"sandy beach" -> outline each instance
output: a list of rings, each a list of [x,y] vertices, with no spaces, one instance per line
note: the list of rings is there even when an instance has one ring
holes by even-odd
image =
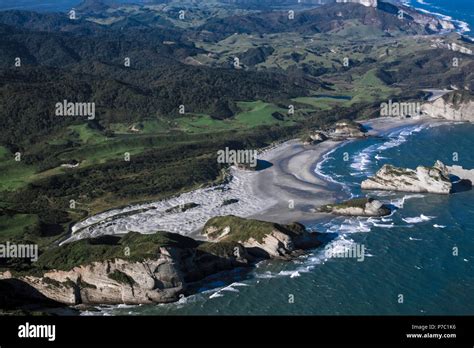
[[[122,208],[105,212],[88,218],[74,225],[72,229],[72,236],[64,242],[108,234],[122,234],[132,231],[143,233],[153,233],[160,230],[178,233],[200,239],[199,231],[211,217],[223,215],[235,215],[282,223],[314,221],[322,218],[326,215],[314,212],[315,208],[344,198],[344,193],[339,185],[326,180],[315,173],[316,165],[327,154],[345,142],[329,140],[315,145],[304,145],[298,140],[291,140],[260,153],[258,158],[272,163],[270,167],[256,172],[242,170],[232,167],[230,171],[231,178],[228,183],[212,187],[195,190],[166,200]],[[399,128],[437,121],[430,118],[402,119],[396,118],[377,118],[363,123],[369,129],[368,136],[382,136]],[[170,208],[195,202],[198,206],[183,212],[169,212]],[[224,204],[232,199],[238,201],[231,204]]]
[[[256,196],[278,202],[272,206],[252,216],[254,218],[281,223],[315,221],[328,215],[314,212],[314,208],[346,198],[345,193],[341,191],[341,186],[331,182],[320,176],[316,175],[315,170],[318,163],[322,160],[323,156],[348,141],[358,141],[357,139],[344,141],[327,141],[314,145],[303,145],[299,140],[288,141],[261,158],[273,163],[273,166],[261,172],[252,183],[252,190]],[[399,128],[437,122],[439,121],[429,118],[402,119],[390,117],[371,120],[363,123],[368,130],[368,136],[382,136]]]

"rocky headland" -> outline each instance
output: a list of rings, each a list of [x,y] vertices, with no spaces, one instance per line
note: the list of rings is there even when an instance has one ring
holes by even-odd
[[[474,95],[468,91],[454,91],[446,94],[442,97],[438,98],[434,101],[423,104],[420,111],[424,114],[434,118],[440,118],[460,122],[474,122]]]
[[[26,273],[7,271],[0,274],[1,282],[9,281],[11,291],[30,289],[24,296],[39,297],[68,305],[127,304],[165,303],[179,301],[181,296],[193,294],[193,285],[210,275],[240,267],[249,267],[263,259],[282,259],[287,260],[301,254],[306,249],[319,246],[318,233],[309,233],[302,224],[283,225],[255,220],[248,220],[233,216],[224,216],[211,219],[202,231],[209,241],[203,242],[177,234],[165,232],[157,232],[153,234],[143,234],[131,232],[123,236],[102,236],[97,238],[80,240],[50,249],[41,255],[33,270]]]
[[[257,258],[274,258],[289,259],[296,255],[300,254],[302,250],[316,247],[321,244],[318,238],[318,233],[309,233],[302,224],[296,223],[285,225],[254,220],[249,220],[233,216],[219,217],[210,219],[203,228],[202,234],[206,236],[209,241],[220,243],[237,243],[243,246],[250,255]]]

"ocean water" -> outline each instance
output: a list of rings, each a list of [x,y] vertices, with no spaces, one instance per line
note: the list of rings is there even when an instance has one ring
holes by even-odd
[[[365,246],[365,259],[360,262],[355,258],[327,258],[324,249],[317,249],[293,262],[267,261],[260,263],[255,270],[240,270],[209,280],[199,293],[174,304],[109,307],[101,307],[101,314],[162,315],[210,315],[214,314],[237,315],[426,315],[474,315],[474,191],[470,190],[448,196],[431,194],[377,193],[379,199],[397,208],[391,216],[379,219],[335,217],[309,226],[327,234],[331,246],[342,249],[356,245]],[[360,195],[359,183],[385,163],[414,168],[418,165],[431,165],[438,159],[449,165],[457,164],[474,169],[474,125],[457,124],[432,127],[415,127],[398,129],[381,138],[361,140],[346,143],[327,155],[316,170],[342,184],[347,198]],[[459,161],[453,161],[453,154],[457,154]]]
[[[459,32],[474,38],[474,32],[472,31],[474,27],[474,1],[470,0],[398,0],[411,6],[437,15],[443,18],[453,21],[459,28]]]
[[[71,8],[79,4],[82,0],[2,0],[0,3],[0,10],[25,10],[55,12],[63,12],[71,10]]]
[[[272,261],[261,262],[255,269],[241,269],[209,279],[197,294],[183,299],[178,303],[165,305],[119,306],[101,307],[99,312],[86,312],[85,314],[174,315],[339,315],[474,315],[474,191],[466,191],[449,196],[383,193],[378,198],[397,207],[392,216],[381,219],[351,218],[332,218],[309,225],[314,229],[327,234],[331,246],[342,250],[357,245],[364,246],[366,257],[361,263],[354,258],[327,258],[323,249],[317,249],[292,262]],[[319,174],[339,183],[347,198],[360,196],[359,183],[386,163],[413,168],[419,165],[432,165],[437,158],[450,165],[455,164],[474,169],[474,125],[445,125],[430,128],[418,127],[400,129],[380,139],[359,140],[344,145],[327,155],[325,160],[317,167]],[[474,36],[474,32],[468,32],[468,26],[474,27],[474,0],[405,0],[413,6],[457,20],[460,31]],[[43,11],[66,11],[78,4],[79,0],[38,1],[30,0],[2,0],[0,9],[25,9]],[[453,161],[455,153],[460,161]],[[455,257],[453,248],[459,251]],[[404,302],[399,302],[401,294]]]

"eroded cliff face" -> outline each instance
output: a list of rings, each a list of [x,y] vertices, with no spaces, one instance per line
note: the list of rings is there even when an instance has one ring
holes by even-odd
[[[159,246],[155,249],[153,243],[164,243],[162,239],[143,237],[136,233],[128,234],[112,244],[110,240],[106,240],[107,244],[99,244],[100,240],[92,239],[88,245],[85,240],[58,247],[59,253],[53,254],[49,251],[46,265],[53,263],[59,266],[50,270],[23,275],[13,274],[9,272],[0,273],[0,279],[16,279],[28,285],[47,298],[67,305],[132,304],[166,303],[178,301],[181,296],[192,294],[194,284],[213,274],[239,267],[251,266],[254,262],[262,259],[273,258],[289,259],[305,249],[316,247],[322,244],[316,239],[317,233],[309,233],[301,224],[281,225],[254,220],[247,220],[231,216],[213,218],[216,226],[211,229],[215,234],[211,242],[198,242],[183,236],[175,240],[173,234],[161,232],[161,236],[172,240],[165,242],[173,246]],[[146,249],[145,257],[139,259],[124,256],[104,257],[105,260],[83,261],[89,248],[100,247],[102,254],[109,255],[125,245],[124,240],[130,243],[135,243],[132,250]],[[81,262],[73,267],[65,259],[79,252],[83,252],[80,257]],[[224,238],[233,235],[234,226],[244,232],[246,238]],[[229,221],[233,221],[232,229],[224,225]],[[246,224],[242,229],[238,225]],[[267,229],[270,224],[273,229]]]
[[[133,262],[123,259],[108,260],[85,265],[81,265],[68,271],[56,270],[49,271],[40,276],[23,276],[18,279],[28,284],[48,298],[67,305],[90,304],[135,304],[166,303],[178,301],[181,295],[186,294],[188,284],[201,279],[208,275],[236,267],[249,266],[249,260],[245,251],[242,246],[239,256],[215,257],[209,255],[205,257],[201,254],[186,250],[162,248],[161,253],[156,259],[148,259],[138,262]],[[15,278],[11,273],[7,272],[1,275],[1,279]]]
[[[89,265],[82,265],[69,271],[51,271],[46,273],[41,277],[28,276],[22,279],[47,297],[63,303],[72,305],[85,303],[90,304],[111,304],[122,303],[129,304],[152,303],[157,302],[162,303],[176,301],[184,290],[184,281],[179,262],[179,255],[172,255],[175,251],[162,248],[162,254],[156,259],[149,259],[138,262],[130,262],[126,260],[119,259],[94,263]]]
[[[423,104],[421,109],[422,113],[433,118],[443,118],[451,121],[466,122],[474,122],[474,98],[469,93],[455,92],[440,98],[439,98],[432,102]]]

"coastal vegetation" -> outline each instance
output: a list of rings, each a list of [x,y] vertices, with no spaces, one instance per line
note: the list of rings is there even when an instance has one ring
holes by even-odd
[[[265,237],[275,230],[290,235],[297,235],[302,234],[305,229],[303,225],[299,224],[284,225],[268,222],[242,218],[235,216],[226,216],[224,217],[216,217],[209,220],[203,228],[202,233],[211,240],[245,242],[251,239],[262,242]]]
[[[114,304],[163,303],[177,301],[182,294],[188,294],[196,291],[190,284],[204,280],[207,276],[239,267],[248,267],[263,259],[278,258],[290,259],[309,248],[313,248],[321,244],[317,239],[318,233],[310,233],[300,224],[285,225],[272,224],[264,221],[248,220],[231,216],[213,218],[210,222],[213,226],[227,224],[237,229],[234,233],[230,233],[228,238],[216,241],[206,242],[198,241],[178,234],[159,232],[144,235],[139,233],[131,232],[123,236],[104,236],[76,241],[50,249],[41,255],[38,261],[30,270],[23,272],[4,272],[0,281],[0,294],[4,284],[11,284],[14,290],[31,286],[29,292],[23,291],[24,296],[34,296],[34,289],[50,300],[69,305],[107,303]],[[10,282],[13,278],[18,282]]]
[[[165,232],[146,235],[135,233],[82,240],[57,247],[69,234],[73,224],[90,216],[117,207],[167,198],[177,194],[225,181],[228,166],[216,162],[216,152],[222,149],[257,149],[322,130],[333,130],[338,121],[344,121],[340,137],[363,136],[360,125],[352,121],[378,116],[380,102],[392,98],[422,98],[421,89],[435,85],[441,88],[473,89],[473,59],[467,55],[454,70],[445,63],[457,57],[458,52],[435,47],[427,29],[412,17],[400,22],[389,7],[369,9],[353,4],[336,4],[306,11],[291,22],[281,12],[240,10],[236,16],[233,8],[219,6],[216,17],[209,18],[209,8],[195,9],[187,23],[176,19],[176,8],[166,13],[148,8],[108,8],[96,1],[79,7],[88,18],[72,21],[63,14],[8,11],[0,11],[0,69],[0,242],[34,243],[39,245],[41,255],[37,263],[1,261],[2,268],[39,274],[53,269],[70,271],[76,266],[120,258],[138,262],[156,256],[162,248],[188,248],[216,256],[231,255],[235,247],[252,239],[262,244],[271,233],[296,237],[305,235],[302,224],[281,225],[229,216],[212,219],[206,224],[204,236],[219,243],[202,243]],[[54,105],[67,99],[82,102],[94,102],[97,108],[95,118],[55,116]],[[466,90],[444,98],[457,105],[473,97]],[[169,215],[198,207],[195,202],[169,208]],[[115,282],[131,283],[119,273],[113,273]],[[459,37],[443,33],[437,36],[458,42]],[[237,199],[228,199],[223,205],[237,204]],[[363,201],[349,203],[360,208]],[[274,249],[268,249],[269,255],[278,255]],[[125,57],[130,59],[130,67],[124,64]],[[22,64],[14,65],[19,56]]]

